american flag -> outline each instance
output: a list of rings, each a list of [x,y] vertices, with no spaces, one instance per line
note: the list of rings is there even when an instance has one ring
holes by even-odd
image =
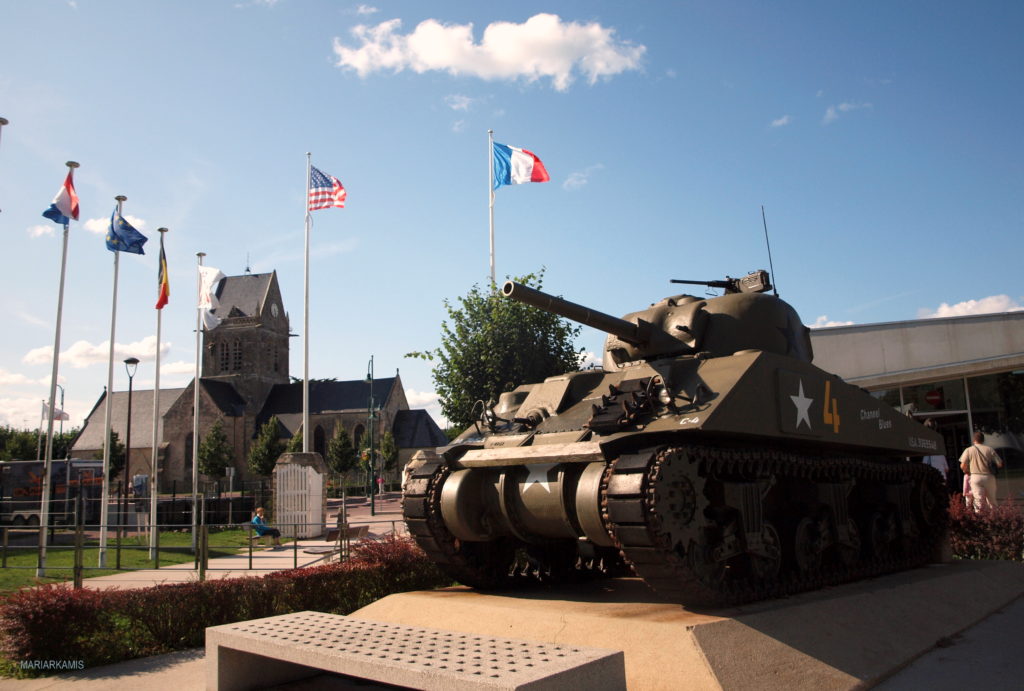
[[[310,210],[315,210],[332,207],[345,208],[346,191],[340,181],[336,178],[326,174],[311,165],[310,184],[308,202]]]

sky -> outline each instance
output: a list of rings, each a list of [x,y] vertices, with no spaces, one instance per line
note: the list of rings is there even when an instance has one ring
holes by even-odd
[[[411,406],[428,408],[440,422],[430,363],[403,355],[438,347],[446,303],[489,281],[487,137],[537,154],[551,175],[551,182],[500,187],[495,196],[496,271],[499,279],[544,270],[544,290],[618,317],[680,291],[669,279],[713,280],[772,266],[778,291],[810,327],[1016,310],[1024,306],[1020,264],[1024,251],[1024,4],[1017,2],[834,1],[522,2],[517,3],[288,0],[0,0],[0,131],[0,319],[0,424],[35,429],[49,389],[63,229],[42,217],[73,159],[82,215],[70,227],[58,378],[72,426],[82,422],[106,386],[114,264],[103,238],[117,195],[125,195],[125,217],[150,238],[145,256],[120,255],[113,388],[127,390],[123,358],[138,357],[135,390],[152,388],[155,368],[158,232],[164,226],[172,296],[161,321],[161,386],[185,386],[194,372],[197,252],[227,275],[276,270],[293,332],[289,372],[302,375],[303,257],[306,151],[317,168],[342,180],[348,195],[346,208],[314,210],[311,236],[309,368],[311,378],[362,379],[372,355],[378,378],[400,372]],[[604,335],[587,327],[577,346],[599,355]],[[769,266],[762,205],[773,255]]]

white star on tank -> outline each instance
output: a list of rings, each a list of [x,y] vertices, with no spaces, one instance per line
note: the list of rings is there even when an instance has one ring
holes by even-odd
[[[558,464],[531,464],[527,466],[528,474],[523,489],[524,493],[534,484],[540,484],[549,494],[551,491],[548,476],[548,472]]]
[[[809,408],[815,399],[804,396],[802,384],[802,380],[799,380],[799,392],[797,396],[789,396],[796,407],[797,416],[795,425],[798,429],[802,421],[807,424],[808,429],[812,429],[809,417]]]

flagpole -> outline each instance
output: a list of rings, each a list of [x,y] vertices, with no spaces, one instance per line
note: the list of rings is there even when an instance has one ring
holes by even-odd
[[[494,168],[494,149],[493,130],[488,128],[488,161],[489,181],[488,185],[489,203],[489,216],[490,274],[491,288],[494,289],[496,285],[495,270],[495,248],[494,225],[494,204],[495,198],[493,182]]]
[[[192,549],[194,553],[197,546],[198,516],[198,458],[199,436],[199,400],[202,320],[202,275],[198,268],[203,266],[203,259],[206,255],[203,251],[196,254],[198,260],[197,271],[197,301],[196,330],[195,361],[193,411],[192,475]]]
[[[303,453],[308,453],[310,440],[309,427],[309,371],[308,367],[309,359],[309,278],[311,219],[309,197],[309,193],[311,181],[311,153],[307,151],[307,167],[305,201],[305,238],[304,261],[304,314],[303,337],[303,408],[302,423]]]
[[[103,444],[103,488],[99,508],[99,568],[106,568],[106,532],[109,526],[105,523],[110,517],[109,503],[111,498],[111,458],[113,434],[111,420],[114,404],[114,340],[118,311],[118,274],[121,252],[114,250],[114,295],[111,306],[111,343],[110,352],[106,366],[106,404],[103,416],[103,428],[106,434]],[[115,199],[118,204],[118,216],[120,219],[124,204],[129,198],[119,194]]]
[[[153,419],[151,462],[150,495],[150,535],[149,560],[156,560],[157,552],[158,467],[159,423],[160,365],[161,355],[160,351],[162,318],[162,309],[157,308],[155,372],[153,407],[152,415]],[[164,255],[163,251],[164,235],[169,230],[162,226],[158,231],[161,235],[160,240],[161,252],[159,260],[162,264]],[[161,276],[166,269],[161,266]]]
[[[55,399],[58,373],[62,317],[69,229],[69,223],[65,223],[63,230],[61,267],[59,283],[54,345],[50,383],[49,408],[49,420],[47,426],[47,441],[42,492],[39,543],[39,564],[36,577],[43,577],[45,573],[46,549],[49,520],[52,455],[53,411]],[[80,164],[74,161],[66,161],[70,176]]]

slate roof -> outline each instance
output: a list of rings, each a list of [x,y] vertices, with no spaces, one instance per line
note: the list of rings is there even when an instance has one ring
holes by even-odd
[[[153,390],[133,390],[132,395],[132,425],[131,436],[132,448],[150,448],[152,443],[153,419]],[[101,449],[103,444],[103,433],[106,404],[104,392],[88,418],[80,434],[73,444],[72,452]],[[113,392],[111,403],[111,421],[112,429],[117,432],[122,443],[126,441],[128,399],[128,391]],[[161,389],[158,403],[159,415],[162,417],[185,390],[184,388]]]
[[[334,412],[357,410],[366,410],[369,402],[370,384],[362,380],[350,381],[310,381],[310,414],[324,414]],[[287,426],[286,417],[297,414],[301,419],[303,382],[294,383],[274,385],[256,419],[257,426],[264,424],[270,417],[275,415]],[[373,394],[376,405],[384,405],[396,381],[395,377],[373,379]]]
[[[221,411],[227,415],[235,417],[243,415],[246,405],[244,400],[231,383],[225,381],[213,380],[204,378],[200,380],[204,389]]]
[[[420,448],[444,446],[448,443],[446,436],[426,410],[418,409],[416,410],[401,410],[396,413],[393,429],[396,445],[400,448]]]
[[[219,284],[217,295],[219,307],[211,312],[220,317],[236,317],[241,316],[258,317],[270,287],[274,274],[269,272],[261,274],[247,274],[236,276],[228,276]]]

